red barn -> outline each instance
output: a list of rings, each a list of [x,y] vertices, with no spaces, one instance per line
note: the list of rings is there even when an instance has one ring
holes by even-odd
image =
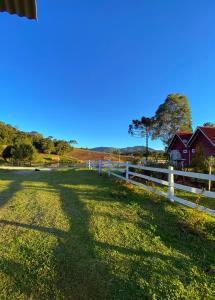
[[[175,163],[181,163],[184,165],[188,165],[189,163],[189,153],[188,142],[192,136],[192,133],[190,132],[179,132],[175,134],[167,150],[168,155],[169,153],[170,161],[171,161]]]
[[[198,127],[190,139],[188,143],[188,145],[190,152],[190,158],[189,163],[191,162],[193,157],[195,154],[198,147],[201,147],[203,149],[205,157],[206,158],[210,156],[215,156],[215,128],[213,127]]]

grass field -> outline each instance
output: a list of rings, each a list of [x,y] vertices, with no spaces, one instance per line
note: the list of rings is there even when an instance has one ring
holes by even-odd
[[[211,217],[198,214],[194,211],[168,202],[143,190],[116,182],[105,176],[99,177],[96,173],[81,169],[47,172],[0,172],[0,299],[175,299],[215,299],[215,220]]]
[[[69,152],[62,156],[57,155],[53,154],[45,154],[39,153],[36,160],[31,163],[32,166],[35,166],[49,164],[54,164],[59,162],[62,163],[72,163],[70,164],[85,163],[86,161],[93,160],[106,160],[119,161],[119,156],[117,155],[112,154],[108,154],[101,152],[97,152],[85,149],[74,148],[73,150]],[[130,161],[132,157],[124,155],[120,155],[120,160],[121,162]],[[8,165],[2,157],[0,155],[0,165]]]
[[[109,160],[118,161],[119,157],[120,156],[112,154],[108,154],[101,152],[99,152],[88,150],[76,148],[74,148],[69,154],[69,156],[75,159],[82,160],[82,161],[93,160]],[[131,160],[131,156],[121,155],[120,157],[120,161],[127,161]]]

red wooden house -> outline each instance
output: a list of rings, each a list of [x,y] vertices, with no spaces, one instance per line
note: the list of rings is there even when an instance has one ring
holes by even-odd
[[[189,163],[190,163],[198,148],[201,147],[203,150],[205,157],[206,158],[210,156],[215,156],[215,128],[213,127],[198,127],[192,136],[188,143],[188,145],[190,152],[190,158]]]
[[[176,133],[171,141],[169,146],[167,150],[167,152],[169,155],[171,161],[177,163],[181,163],[185,165],[189,164],[189,152],[188,143],[191,137],[192,137],[192,133],[188,132],[185,133],[179,132],[177,133]]]
[[[215,128],[211,127],[198,127],[194,133],[176,133],[173,138],[167,150],[168,155],[169,153],[170,160],[174,163],[181,163],[184,165],[189,165],[198,148],[200,147],[202,148],[206,158],[210,156],[215,156]]]

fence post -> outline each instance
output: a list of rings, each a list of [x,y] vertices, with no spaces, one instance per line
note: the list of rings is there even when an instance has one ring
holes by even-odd
[[[129,163],[128,160],[125,164],[126,168],[126,172],[125,176],[126,174],[125,178],[126,176],[126,181],[128,181],[129,177],[129,173],[128,175],[129,169]]]
[[[110,174],[111,172],[111,162],[112,161],[108,160],[108,176],[112,175]]]
[[[91,170],[91,161],[89,159],[88,164],[88,169]]]
[[[98,172],[100,176],[101,174],[101,160],[99,160],[98,163]]]
[[[174,168],[171,166],[169,166],[168,181],[169,185],[168,186],[168,196],[171,202],[174,202],[174,198],[173,200],[174,194],[174,172],[173,174]]]
[[[211,180],[209,180],[208,185],[208,191],[211,191]],[[213,167],[209,166],[209,175],[213,174],[212,173],[212,168]]]

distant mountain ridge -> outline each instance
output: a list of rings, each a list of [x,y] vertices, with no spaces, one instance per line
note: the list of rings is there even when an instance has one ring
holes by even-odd
[[[108,147],[99,147],[91,148],[90,150],[98,152],[112,153],[114,151],[121,150],[119,151],[123,154],[124,153],[130,153],[130,154],[138,152],[143,152],[147,149],[146,148],[145,146],[135,146],[131,147],[120,148]],[[149,148],[149,151],[162,151],[160,150],[154,150],[156,149]]]

